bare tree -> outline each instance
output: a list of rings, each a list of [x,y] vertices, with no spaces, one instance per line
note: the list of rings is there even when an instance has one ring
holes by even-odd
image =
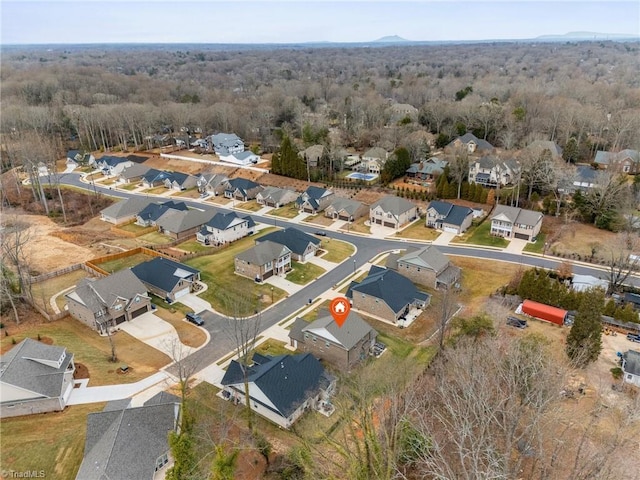
[[[607,246],[606,261],[607,275],[609,284],[607,294],[616,293],[621,291],[624,284],[628,279],[640,266],[640,260],[637,255],[633,255],[635,251],[640,245],[640,240],[635,232],[625,232],[618,239]]]
[[[468,151],[465,146],[456,147],[449,162],[448,166],[450,174],[457,183],[457,198],[460,199],[462,182],[469,172],[469,158]]]
[[[184,406],[189,390],[189,385],[194,375],[198,371],[199,365],[192,355],[192,349],[181,342],[179,338],[173,338],[166,341],[163,348],[173,361],[173,366],[178,382],[182,403]]]
[[[21,298],[28,301],[33,301],[32,286],[30,270],[30,263],[28,253],[26,249],[30,239],[30,233],[27,225],[19,221],[17,215],[10,219],[3,219],[3,233],[0,239],[1,248],[3,260],[3,289],[7,292],[11,291],[15,293],[9,295],[9,299]],[[4,271],[4,262],[6,262],[11,270],[12,274]],[[19,319],[13,303],[16,323],[19,323]],[[15,278],[15,282],[9,282],[9,277]]]
[[[441,291],[439,308],[438,345],[441,352],[444,348],[447,328],[451,319],[458,309],[457,296],[456,292],[450,288],[446,288]]]

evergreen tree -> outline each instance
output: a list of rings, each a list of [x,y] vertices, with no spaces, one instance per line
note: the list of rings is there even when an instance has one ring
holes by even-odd
[[[604,291],[600,289],[589,290],[583,297],[566,342],[566,352],[569,357],[577,366],[584,367],[597,359],[602,349],[602,326],[601,317],[604,306]]]

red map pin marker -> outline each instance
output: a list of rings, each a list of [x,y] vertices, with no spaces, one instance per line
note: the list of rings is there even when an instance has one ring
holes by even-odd
[[[350,303],[348,299],[344,297],[338,297],[333,299],[330,305],[330,312],[334,320],[339,327],[343,327],[342,326],[348,316],[350,309]]]

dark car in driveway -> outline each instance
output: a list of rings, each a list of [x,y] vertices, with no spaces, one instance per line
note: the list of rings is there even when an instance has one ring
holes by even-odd
[[[200,326],[204,325],[204,321],[201,316],[197,314],[194,312],[188,312],[186,315],[186,319],[190,322],[196,325]]]

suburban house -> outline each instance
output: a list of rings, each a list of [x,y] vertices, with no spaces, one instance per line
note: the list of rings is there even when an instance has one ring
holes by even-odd
[[[293,260],[300,262],[305,262],[316,255],[321,245],[321,241],[316,237],[293,227],[289,227],[282,230],[277,230],[256,239],[256,243],[268,241],[276,243],[287,247],[290,251]]]
[[[350,311],[342,327],[338,326],[327,310],[319,314],[317,320],[310,323],[298,317],[289,331],[290,345],[303,352],[312,354],[319,359],[327,362],[343,371],[347,371],[368,356],[377,338],[377,332],[354,311]]]
[[[102,411],[88,414],[83,459],[75,480],[126,480],[130,479],[143,480],[157,480],[165,477],[166,471],[173,463],[167,433],[179,430],[180,399],[173,395],[161,392],[138,407],[131,407],[131,399],[117,400],[108,402]]]
[[[548,151],[550,154],[552,160],[557,161],[562,160],[562,148],[553,141],[535,140],[526,146],[524,150],[530,152],[539,157],[543,152]]]
[[[625,383],[629,383],[635,385],[636,387],[640,387],[640,352],[633,350],[628,350],[622,357],[622,361],[623,379]]]
[[[289,189],[280,188],[271,186],[267,186],[256,195],[256,202],[259,204],[270,207],[279,208],[296,200],[298,196],[297,192]]]
[[[198,190],[201,194],[211,194],[215,196],[220,195],[224,193],[226,187],[226,183],[229,179],[226,175],[218,174],[206,173],[208,174],[201,174],[198,178],[196,183]]]
[[[190,237],[196,234],[201,228],[204,225],[211,220],[215,213],[215,210],[200,210],[192,209],[184,210],[168,209],[157,219],[156,224],[159,232],[176,240]]]
[[[200,279],[200,272],[196,269],[163,257],[155,257],[155,258],[137,265],[131,268],[131,273],[140,280],[149,291],[155,295],[162,298],[169,303],[173,302],[193,291],[195,283]]]
[[[494,156],[484,156],[479,159],[470,161],[469,166],[469,183],[476,183],[486,187],[493,187],[511,185],[519,179],[520,167],[516,160],[508,160],[504,161]]]
[[[625,173],[634,174],[640,173],[640,153],[638,150],[627,149],[617,152],[597,151],[594,162],[602,169],[613,168]]]
[[[130,269],[124,269],[100,279],[86,278],[79,281],[74,290],[64,295],[70,315],[102,334],[106,334],[108,330],[126,321],[130,321],[151,310],[151,300],[147,293],[147,288]]]
[[[339,197],[335,197],[331,204],[325,208],[325,216],[330,218],[342,220],[350,222],[367,215],[369,210],[369,207],[361,202],[355,200]]]
[[[409,118],[413,122],[417,122],[419,113],[418,109],[412,105],[408,104],[395,103],[389,106],[388,111],[390,122],[395,124],[404,120],[404,119]]]
[[[170,200],[162,203],[150,203],[136,214],[136,224],[145,227],[157,225],[157,220],[169,210],[173,210],[188,211],[187,203]]]
[[[135,163],[127,159],[122,157],[108,156],[103,156],[96,161],[97,167],[101,170],[104,175],[109,176],[118,176],[125,168],[130,167]]]
[[[244,202],[255,199],[257,194],[262,191],[264,187],[253,181],[245,178],[238,177],[236,178],[228,179],[225,183],[224,196],[227,198],[232,198]]]
[[[254,233],[255,229],[255,223],[250,216],[241,217],[234,212],[229,212],[225,213],[219,212],[212,217],[202,228],[196,235],[197,241],[207,245],[222,245],[227,244]]]
[[[386,263],[387,268],[397,271],[417,284],[433,288],[449,288],[461,279],[461,272],[460,268],[452,264],[448,258],[444,255],[433,245],[428,245],[419,249],[405,252],[403,255],[397,254],[390,254]]]
[[[408,178],[420,181],[430,182],[436,179],[444,172],[444,168],[448,165],[448,161],[446,160],[435,157],[431,157],[431,158],[412,164],[405,172]]]
[[[187,174],[179,172],[171,172],[164,180],[165,187],[171,189],[179,191],[185,190],[197,186],[197,177]]]
[[[535,242],[537,236],[541,229],[543,216],[542,213],[524,209],[502,205],[497,205],[494,210],[491,220],[491,234],[506,238],[512,238],[526,240],[529,242]]]
[[[426,226],[458,235],[465,232],[471,225],[473,217],[473,212],[472,208],[455,205],[448,202],[440,201],[432,201],[427,208],[426,222]]]
[[[591,167],[586,165],[577,165],[576,168],[576,174],[573,180],[573,186],[572,190],[586,190],[597,186],[597,181],[598,171]]]
[[[210,136],[208,138],[211,143],[216,154],[220,156],[227,156],[243,152],[245,148],[244,142],[235,134],[219,133]]]
[[[394,196],[386,196],[371,205],[369,209],[369,216],[371,224],[375,224],[397,229],[416,219],[418,215],[417,206],[413,203],[403,198]]]
[[[260,161],[260,156],[248,150],[228,155],[219,155],[220,160],[230,163],[243,166],[255,164]]]
[[[296,207],[302,212],[316,214],[324,210],[333,200],[335,195],[333,191],[315,186],[310,186],[301,194],[300,194],[296,200]]]
[[[329,399],[335,388],[335,378],[328,374],[318,359],[308,353],[296,355],[265,356],[254,353],[253,364],[249,366],[247,374],[251,407],[253,411],[284,428],[288,428],[309,408],[323,410],[330,405]],[[232,360],[221,382],[224,388],[221,396],[237,404],[245,405],[245,393],[243,369],[236,360]]]
[[[161,171],[154,168],[151,168],[147,173],[142,176],[142,185],[147,188],[152,188],[164,185],[166,179],[171,177],[172,172],[165,171]]]
[[[430,295],[424,292],[418,291],[412,282],[406,277],[393,270],[376,266],[372,266],[366,278],[359,282],[352,281],[345,296],[351,300],[353,308],[395,323],[401,320],[413,309],[423,309],[430,304]]]
[[[322,145],[312,145],[306,149],[298,153],[298,154],[305,162],[308,166],[314,168],[318,166],[322,157],[326,152],[326,148]]]
[[[130,222],[135,221],[137,214],[146,208],[154,200],[144,197],[134,197],[117,202],[100,211],[101,216],[101,220],[117,225]]]
[[[389,153],[381,147],[374,147],[363,153],[360,164],[358,166],[358,171],[369,173],[381,174],[380,173],[389,156]]]
[[[235,273],[252,279],[260,282],[274,275],[282,275],[291,270],[291,251],[284,245],[270,241],[262,241],[251,248],[237,255],[234,260]]]
[[[26,338],[0,357],[0,418],[4,418],[64,410],[74,387],[73,376],[75,371],[74,356],[63,347],[44,344],[31,338]]]
[[[494,146],[485,140],[477,138],[476,136],[469,132],[468,132],[463,135],[456,138],[445,147],[445,151],[449,151],[458,149],[465,148],[469,154],[487,154],[492,152],[496,149]]]
[[[138,163],[134,163],[133,165],[124,169],[119,175],[119,181],[126,184],[132,184],[141,182],[143,178],[151,169],[148,167]]]
[[[87,165],[95,165],[95,157],[90,153],[82,153],[78,150],[68,150],[66,158],[66,164],[70,166]]]

